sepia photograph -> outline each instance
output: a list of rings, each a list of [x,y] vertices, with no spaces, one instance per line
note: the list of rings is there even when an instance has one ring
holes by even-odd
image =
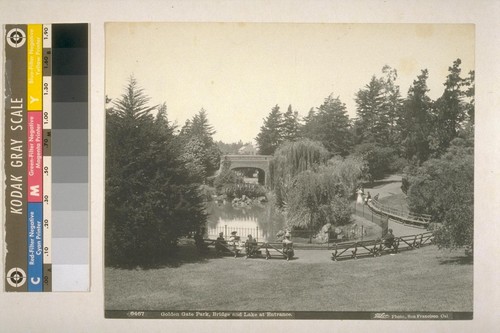
[[[379,320],[473,320],[474,218],[475,28],[474,24],[192,23],[128,23],[105,24],[105,155],[104,304],[105,318],[208,319],[356,319]]]

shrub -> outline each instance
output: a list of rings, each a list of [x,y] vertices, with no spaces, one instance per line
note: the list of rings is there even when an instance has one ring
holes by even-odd
[[[366,172],[365,177],[368,181],[372,181],[376,179],[380,179],[392,171],[393,164],[397,157],[395,149],[387,147],[383,147],[378,145],[374,143],[365,143],[359,145],[355,147],[354,155],[360,156],[365,160],[367,164],[367,168]]]
[[[473,243],[474,163],[473,149],[459,139],[455,139],[445,155],[438,159],[432,159],[427,161],[412,174],[408,175],[409,188],[408,193],[409,207],[414,212],[431,214],[434,222],[441,222],[442,226],[435,233],[435,240],[438,245],[445,248],[472,247]]]
[[[240,183],[235,184],[226,184],[223,188],[222,192],[230,198],[240,198],[244,195],[250,198],[255,198],[267,195],[266,194],[266,190],[263,186],[256,184]]]

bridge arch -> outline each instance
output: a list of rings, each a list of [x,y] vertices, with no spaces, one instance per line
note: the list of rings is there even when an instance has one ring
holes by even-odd
[[[269,181],[269,177],[270,163],[273,157],[272,155],[223,155],[221,161],[221,167],[222,169],[223,162],[227,161],[231,162],[230,170],[236,169],[251,168],[255,169],[260,170],[264,173],[264,176],[260,176],[260,171],[259,174],[259,178],[263,178],[264,185],[268,185]]]
[[[239,171],[246,175],[244,176],[248,178],[248,172],[244,172],[247,171],[251,171],[251,173],[257,172],[257,173],[258,184],[263,185],[267,182],[265,182],[267,175],[266,171],[264,169],[255,167],[249,167],[251,166],[247,167],[231,167],[230,169],[235,171]]]

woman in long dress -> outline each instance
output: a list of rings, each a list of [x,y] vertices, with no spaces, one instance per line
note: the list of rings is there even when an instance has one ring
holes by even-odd
[[[363,196],[363,191],[360,187],[357,192],[358,196],[357,194],[357,202],[358,204],[362,204],[364,203]]]

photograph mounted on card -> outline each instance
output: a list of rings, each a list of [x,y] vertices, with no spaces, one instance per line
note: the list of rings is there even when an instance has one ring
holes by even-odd
[[[304,24],[282,23],[107,23],[106,28],[106,53],[105,290],[105,317],[110,318],[220,319],[340,319],[399,320],[461,320],[473,318],[474,80],[474,24]]]

